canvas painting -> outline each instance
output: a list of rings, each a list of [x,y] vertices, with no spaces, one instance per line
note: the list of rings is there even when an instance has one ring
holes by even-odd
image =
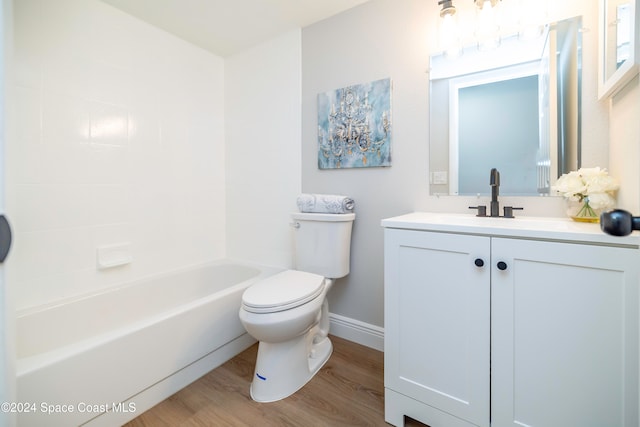
[[[391,165],[391,80],[389,78],[347,87],[324,93],[318,94],[318,168],[323,169],[376,167],[387,167]]]

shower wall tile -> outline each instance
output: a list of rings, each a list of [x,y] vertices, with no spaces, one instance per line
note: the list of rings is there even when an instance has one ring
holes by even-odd
[[[7,212],[14,228],[15,244],[7,264],[7,280],[14,292],[18,309],[85,294],[169,270],[226,256],[225,217],[224,60],[96,0],[19,0],[14,7],[15,47],[13,101],[8,114],[10,135],[6,148]],[[129,242],[134,260],[128,265],[106,270],[96,269],[96,247]]]
[[[38,144],[42,142],[42,112],[41,91],[36,88],[17,86],[14,89],[14,113],[12,118],[15,125],[15,138],[16,142],[22,145],[31,144]]]
[[[50,144],[35,145],[31,144],[23,144],[15,147],[8,147],[11,163],[7,163],[7,176],[13,178],[20,184],[86,184],[89,168],[88,160],[89,154],[87,147],[77,147],[73,149],[63,149],[58,146]]]
[[[127,185],[96,185],[91,187],[90,202],[90,223],[98,225],[102,224],[125,223],[130,223],[131,219],[131,204],[129,191]]]
[[[17,50],[20,47],[14,39],[14,44],[17,48],[13,51],[15,60],[12,65],[14,72],[12,76],[13,84],[17,87],[37,89],[41,89],[43,83],[42,66],[39,60],[31,55]]]
[[[51,91],[70,96],[87,97],[90,85],[90,67],[87,59],[78,49],[74,50],[70,48],[69,51],[58,52],[54,55],[51,51],[39,58],[39,62],[42,68],[42,83],[43,87]]]
[[[97,60],[90,61],[89,74],[90,76],[87,96],[91,99],[106,103],[130,105],[132,100],[137,96],[134,91],[135,83],[131,70],[127,68],[110,63]]]
[[[90,103],[84,98],[57,91],[44,91],[42,102],[42,134],[43,142],[53,145],[71,147],[83,143],[87,143],[89,138],[90,122]]]
[[[162,122],[157,112],[157,107],[153,103],[146,106],[141,106],[131,107],[128,111],[128,128],[129,146],[132,153],[148,153],[148,150],[154,149],[160,144],[161,136]]]
[[[37,185],[22,185],[17,187],[16,204],[17,209],[12,217],[12,222],[17,231],[28,232],[42,231],[82,226],[88,226],[90,222],[90,206],[86,203],[91,194],[91,188],[83,185],[41,184]]]
[[[129,181],[127,171],[127,165],[129,156],[129,152],[127,148],[116,144],[92,144],[88,147],[87,156],[87,160],[89,167],[88,174],[83,178],[87,179],[89,184],[96,185],[110,185],[125,184]],[[136,165],[144,169],[144,164]]]
[[[94,263],[94,255],[84,250],[91,244],[90,228],[86,227],[72,227],[20,233],[14,247],[15,251],[12,255],[15,259],[12,266],[16,267],[16,261],[22,264],[31,265],[33,270],[28,273],[30,280],[27,286],[31,286],[32,281],[44,279],[53,275],[60,277],[70,273],[88,268]],[[59,292],[59,287],[55,281],[51,280],[48,285],[53,292]]]
[[[95,272],[96,253],[95,248],[127,242],[132,244],[135,250],[136,243],[134,242],[137,240],[132,238],[135,226],[129,222],[122,222],[120,223],[114,222],[102,225],[92,225],[89,229],[91,245],[94,249],[91,253],[91,263],[88,267],[91,271]],[[99,277],[106,276],[105,272],[109,270],[104,270],[97,276]]]
[[[128,112],[127,108],[121,106],[109,104],[102,102],[94,101],[89,104],[90,114],[90,120],[89,141],[93,144],[97,144],[118,145],[123,146],[127,144],[129,127],[128,120]]]

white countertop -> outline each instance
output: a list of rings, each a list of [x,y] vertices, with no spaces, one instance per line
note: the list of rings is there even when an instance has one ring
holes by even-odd
[[[501,237],[523,238],[541,240],[552,240],[622,246],[633,246],[638,247],[640,243],[640,232],[634,231],[631,235],[622,237],[608,235],[600,230],[600,224],[574,222],[569,218],[555,218],[518,216],[514,218],[479,217],[472,214],[455,214],[441,213],[416,212],[408,214],[381,220],[384,228],[393,228],[453,233],[474,234]]]

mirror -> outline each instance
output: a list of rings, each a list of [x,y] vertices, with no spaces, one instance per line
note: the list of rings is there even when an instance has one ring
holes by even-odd
[[[638,17],[637,0],[600,0],[599,63],[599,99],[612,96],[638,72],[638,45],[639,32],[636,24]]]
[[[479,52],[475,46],[465,49],[462,55],[456,58],[446,58],[443,54],[430,56],[430,194],[468,195],[489,194],[489,170],[497,167],[502,177],[500,195],[549,195],[551,186],[561,174],[580,168],[581,90],[581,16],[547,24],[543,35],[533,40],[520,40],[517,35],[503,39],[500,47],[492,51]]]

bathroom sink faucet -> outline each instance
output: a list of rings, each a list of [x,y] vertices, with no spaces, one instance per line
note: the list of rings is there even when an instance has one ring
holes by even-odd
[[[496,168],[492,168],[490,174],[491,197],[490,208],[490,217],[499,217],[499,204],[498,200],[500,181],[500,173]]]
[[[514,210],[523,210],[523,207],[504,206],[504,216],[501,216],[499,212],[500,208],[498,199],[500,183],[500,173],[496,168],[492,168],[490,173],[491,198],[489,215],[487,215],[487,205],[469,206],[469,209],[477,209],[477,217],[491,217],[514,218]]]

